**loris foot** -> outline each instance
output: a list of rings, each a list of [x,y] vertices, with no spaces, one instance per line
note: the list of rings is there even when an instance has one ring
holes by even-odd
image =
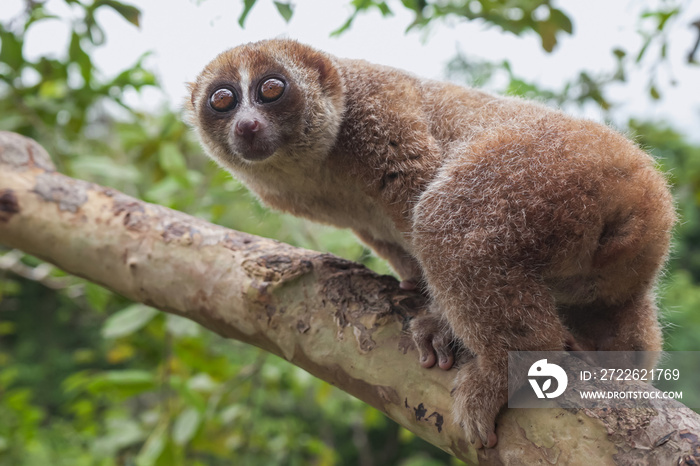
[[[444,370],[449,370],[453,365],[455,361],[455,353],[454,349],[455,339],[450,327],[447,323],[434,313],[412,319],[410,327],[413,338],[419,352],[419,358],[421,366],[428,368],[432,367],[437,363],[440,368]]]
[[[476,448],[492,448],[496,445],[498,440],[495,430],[495,423],[497,415],[507,400],[507,390],[496,373],[489,371],[485,372],[478,367],[478,357],[463,365],[459,370],[455,382],[455,387],[452,391],[453,399],[453,413],[455,420],[464,429],[467,440],[474,444]]]

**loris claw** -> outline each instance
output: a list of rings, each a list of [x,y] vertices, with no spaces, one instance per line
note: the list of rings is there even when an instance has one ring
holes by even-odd
[[[423,366],[451,367],[454,359],[444,342],[454,339],[476,356],[456,369],[454,418],[461,422],[467,435],[489,447],[496,444],[495,419],[506,398],[507,352],[591,348],[599,350],[661,350],[661,337],[653,288],[668,251],[675,210],[664,177],[656,171],[652,158],[619,133],[603,125],[571,117],[537,103],[492,95],[478,90],[417,77],[402,71],[361,61],[338,58],[291,40],[270,40],[238,46],[217,56],[190,86],[191,95],[186,104],[190,120],[209,155],[248,186],[266,204],[298,216],[352,230],[395,268],[405,287],[424,282],[437,313],[435,321],[417,320],[413,325]]]

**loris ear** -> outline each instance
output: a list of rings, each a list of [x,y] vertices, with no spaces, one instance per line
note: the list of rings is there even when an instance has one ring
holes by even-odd
[[[193,124],[195,120],[195,102],[196,98],[197,84],[193,82],[186,82],[185,85],[189,95],[185,99],[183,107],[185,117],[188,123]]]
[[[288,41],[286,44],[289,52],[307,67],[317,71],[319,75],[319,81],[324,91],[335,94],[342,91],[342,82],[340,76],[336,67],[328,55],[303,44],[293,41]]]
[[[322,86],[325,91],[333,91],[340,88],[341,84],[340,76],[335,66],[327,56],[317,51],[316,53],[306,57],[305,63],[312,68],[318,70],[319,74],[319,80]]]
[[[193,82],[187,82],[186,84],[185,82],[186,89],[187,89],[190,96],[189,99],[190,104],[193,109],[194,109],[195,101],[195,93],[197,89],[197,84]]]

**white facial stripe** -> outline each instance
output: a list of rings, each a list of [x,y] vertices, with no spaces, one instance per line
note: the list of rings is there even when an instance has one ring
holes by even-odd
[[[239,70],[240,74],[240,78],[241,100],[240,105],[243,107],[247,107],[251,104],[250,99],[249,87],[250,85],[250,76],[247,69],[242,68]]]

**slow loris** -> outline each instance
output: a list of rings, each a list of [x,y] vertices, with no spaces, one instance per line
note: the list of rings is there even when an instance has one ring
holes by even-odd
[[[675,210],[664,178],[655,168],[652,158],[618,133],[602,125],[572,117],[539,104],[421,78],[393,68],[333,56],[291,40],[270,40],[238,46],[217,56],[190,86],[191,95],[186,104],[190,119],[209,155],[243,182],[269,206],[315,221],[351,229],[395,268],[405,288],[424,286],[431,298],[431,313],[411,322],[422,365],[449,369],[454,361],[448,342],[455,338],[476,356],[457,369],[453,409],[469,440],[490,447],[496,445],[495,417],[507,400],[507,353],[512,350],[660,350],[662,341],[653,288],[668,251]]]

